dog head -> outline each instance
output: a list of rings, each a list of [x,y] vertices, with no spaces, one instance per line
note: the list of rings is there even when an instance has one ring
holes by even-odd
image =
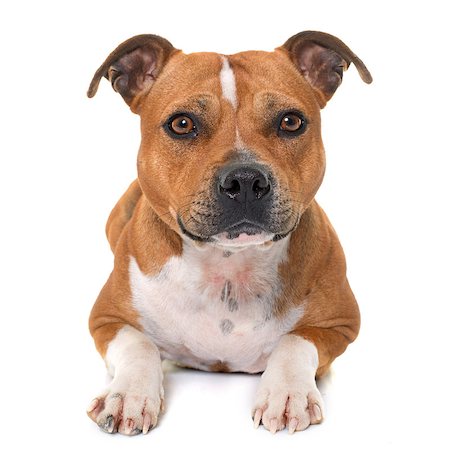
[[[89,88],[88,97],[94,96],[102,77],[106,77],[134,112],[140,115],[142,138],[138,159],[138,176],[141,187],[151,206],[161,219],[183,236],[198,242],[209,242],[226,247],[242,247],[279,240],[294,230],[302,214],[314,198],[324,176],[325,158],[321,137],[320,112],[342,81],[343,73],[353,61],[363,81],[372,82],[369,71],[358,57],[340,40],[328,34],[308,31],[297,34],[273,52],[250,51],[228,56],[212,53],[183,54],[163,38],[152,35],[139,35],[124,42],[111,54],[97,71]]]

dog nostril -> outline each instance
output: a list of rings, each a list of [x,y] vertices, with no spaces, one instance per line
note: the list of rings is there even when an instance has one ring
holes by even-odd
[[[238,182],[239,181],[235,179],[231,181],[231,184],[229,188],[227,188],[228,193],[235,195],[239,193],[241,189],[240,188],[240,183]]]
[[[268,193],[270,189],[270,184],[268,180],[262,179],[256,179],[252,185],[252,189],[254,193],[256,198],[259,199]]]
[[[230,198],[232,199],[236,197],[240,192],[241,191],[241,187],[239,182],[236,178],[231,180],[225,180],[225,182],[220,187],[220,191],[225,194]]]

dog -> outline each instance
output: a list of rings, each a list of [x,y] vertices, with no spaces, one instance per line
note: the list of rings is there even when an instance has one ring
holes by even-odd
[[[252,412],[255,427],[262,425],[272,433],[287,428],[291,434],[323,421],[324,404],[315,382],[358,335],[361,320],[357,303],[347,280],[345,257],[337,236],[324,212],[314,198],[324,176],[325,158],[321,135],[320,112],[342,81],[343,73],[353,62],[363,81],[371,84],[372,78],[364,63],[339,39],[323,32],[307,31],[298,33],[272,52],[249,51],[231,55],[212,53],[185,54],[157,35],[137,35],[118,46],[97,70],[88,89],[88,98],[95,95],[102,77],[106,77],[141,121],[141,143],[137,160],[138,176],[112,210],[105,230],[115,258],[113,270],[94,305],[89,320],[90,332],[113,380],[104,392],[93,400],[86,411],[104,432],[130,435],[146,433],[156,425],[164,400],[162,360],[169,360],[181,366],[208,371],[262,373]]]

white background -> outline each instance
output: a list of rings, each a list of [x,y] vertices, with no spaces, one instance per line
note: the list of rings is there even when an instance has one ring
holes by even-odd
[[[275,1],[244,2],[182,1],[109,1],[80,2],[46,1],[2,2],[0,17],[0,86],[1,90],[0,175],[1,214],[0,253],[1,272],[0,447],[5,449],[26,448],[176,448],[304,448],[405,448],[409,444],[426,444],[428,448],[449,448],[449,321],[449,151],[449,28],[445,2]],[[135,174],[135,161],[139,140],[139,122],[104,79],[93,101],[84,96],[92,74],[111,50],[125,39],[139,33],[158,33],[186,52],[207,50],[228,53],[249,49],[271,50],[295,33],[308,29],[324,30],[341,38],[366,62],[374,77],[373,85],[362,84],[353,65],[344,76],[344,82],[323,113],[323,133],[328,159],[327,175],[317,198],[334,224],[347,255],[349,278],[361,306],[362,326],[360,337],[334,365],[332,372],[320,384],[326,404],[327,421],[291,437],[285,431],[273,436],[262,428],[254,431],[249,414],[259,376],[210,374],[166,368],[167,409],[158,427],[146,436],[129,437],[102,434],[84,413],[87,404],[105,385],[104,367],[86,328],[89,311],[113,264],[103,229],[109,211]]]

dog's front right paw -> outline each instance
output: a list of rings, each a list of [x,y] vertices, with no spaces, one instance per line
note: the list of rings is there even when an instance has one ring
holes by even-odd
[[[155,428],[162,406],[164,393],[161,385],[159,393],[150,393],[143,389],[114,389],[114,382],[110,389],[92,401],[87,410],[88,416],[104,431],[108,433],[114,433],[118,432],[129,436],[141,433],[147,434],[150,429]]]

